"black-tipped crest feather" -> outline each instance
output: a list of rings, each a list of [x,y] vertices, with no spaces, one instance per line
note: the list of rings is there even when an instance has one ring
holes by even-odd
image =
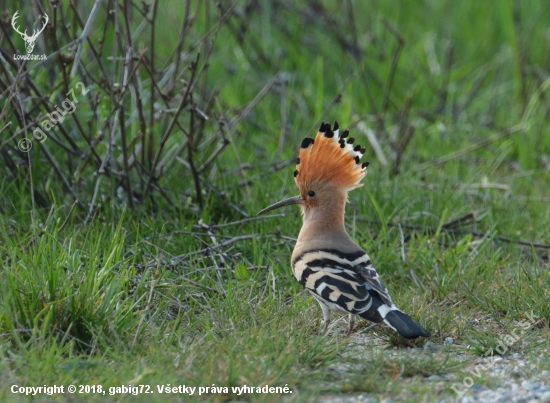
[[[314,143],[314,139],[310,137],[305,137],[307,138],[304,138],[301,144],[301,148],[307,148],[312,144]]]
[[[322,133],[324,133],[328,131],[326,130],[330,130],[330,124],[322,122],[319,131]]]

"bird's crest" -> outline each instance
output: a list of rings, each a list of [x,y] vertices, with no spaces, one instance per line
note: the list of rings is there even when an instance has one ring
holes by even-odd
[[[358,145],[354,145],[355,139],[349,136],[348,129],[339,134],[339,126],[336,121],[332,129],[328,123],[322,123],[315,139],[307,136],[302,142],[294,175],[296,184],[300,189],[312,184],[321,182],[333,184],[347,192],[363,185],[360,182],[367,172],[365,168],[369,165],[368,161],[361,164],[360,160],[366,150]]]

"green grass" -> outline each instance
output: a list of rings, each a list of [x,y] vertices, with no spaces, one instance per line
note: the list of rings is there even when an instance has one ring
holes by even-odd
[[[359,60],[336,39],[340,33],[349,42],[353,37],[344,6],[325,2],[327,18],[303,15],[285,1],[277,7],[264,0],[245,17],[248,30],[241,44],[227,27],[223,28],[211,61],[211,72],[224,102],[240,111],[277,72],[289,73],[286,92],[276,85],[231,136],[232,143],[203,177],[225,197],[208,192],[203,212],[188,208],[193,196],[192,178],[169,174],[160,184],[174,196],[177,208],[159,198],[149,210],[132,212],[114,198],[106,201],[97,218],[85,226],[86,213],[77,210],[64,225],[72,203],[47,168],[35,165],[36,187],[45,192],[54,208],[34,210],[38,226],[32,226],[30,195],[22,180],[0,177],[0,401],[26,401],[10,392],[11,385],[102,385],[106,395],[76,395],[77,401],[183,401],[183,395],[110,396],[107,388],[130,384],[206,386],[287,386],[294,392],[284,397],[292,401],[316,401],[322,396],[366,393],[379,398],[401,396],[407,401],[456,397],[449,374],[459,383],[488,348],[496,348],[501,337],[510,334],[531,313],[542,319],[508,349],[537,363],[538,368],[519,377],[531,377],[550,367],[548,357],[550,320],[548,250],[499,241],[496,236],[550,244],[550,171],[543,161],[550,153],[546,72],[550,69],[545,42],[549,9],[544,2],[354,2],[358,41],[366,54]],[[280,216],[215,228],[207,227],[245,218],[225,201],[229,200],[250,216],[269,204],[296,193],[292,175],[293,165],[270,171],[276,164],[295,158],[297,147],[351,75],[357,73],[325,118],[346,127],[367,114],[366,125],[379,130],[375,113],[379,113],[397,39],[383,25],[385,19],[406,39],[394,78],[379,140],[391,164],[393,148],[407,96],[412,95],[409,122],[416,127],[397,176],[382,166],[368,145],[366,159],[372,161],[363,187],[351,193],[346,217],[349,233],[369,254],[396,302],[431,332],[439,351],[431,355],[422,352],[423,341],[406,343],[382,325],[360,334],[368,324],[361,320],[352,339],[343,338],[345,323],[339,322],[326,337],[319,334],[323,320],[318,306],[293,278],[288,261],[302,220],[297,209],[289,208]],[[525,128],[489,145],[436,166],[431,161],[467,147],[521,122]],[[193,396],[200,401],[280,401],[280,394],[236,396],[230,393]],[[470,212],[476,213],[476,227],[463,226],[464,233],[452,234],[441,229],[444,223]],[[167,25],[177,17],[166,7],[158,10],[168,23],[158,33],[159,41],[176,41]],[[450,43],[454,51],[446,85],[445,57]],[[475,383],[494,387],[498,382],[484,373]],[[39,395],[34,401],[66,401],[68,397]],[[357,127],[352,131],[361,145],[369,144]],[[215,248],[234,237],[247,235],[251,237]],[[455,339],[456,347],[441,346],[447,337]],[[513,13],[520,12],[521,25],[513,25]],[[482,238],[466,233],[472,230],[489,235]]]

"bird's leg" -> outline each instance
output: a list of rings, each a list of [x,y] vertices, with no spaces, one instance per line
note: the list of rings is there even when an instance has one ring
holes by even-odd
[[[349,327],[346,336],[346,338],[349,337],[353,329],[355,321],[355,315],[354,315],[350,313],[349,316]]]
[[[324,325],[325,325],[323,330],[321,334],[325,334],[327,332],[331,319],[331,315],[330,310],[325,304],[321,303],[320,304],[323,313]]]

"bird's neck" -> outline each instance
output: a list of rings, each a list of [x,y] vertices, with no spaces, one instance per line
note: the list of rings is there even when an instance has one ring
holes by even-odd
[[[344,226],[344,212],[347,195],[343,195],[343,197],[335,200],[331,200],[330,205],[324,205],[323,208],[304,208],[304,221],[291,258],[292,262],[305,251],[316,250],[336,249],[342,252],[358,252],[362,249],[351,239]]]
[[[336,234],[346,233],[344,225],[344,216],[346,199],[345,196],[333,200],[327,205],[320,207],[304,208],[303,225],[298,240],[332,237]]]

